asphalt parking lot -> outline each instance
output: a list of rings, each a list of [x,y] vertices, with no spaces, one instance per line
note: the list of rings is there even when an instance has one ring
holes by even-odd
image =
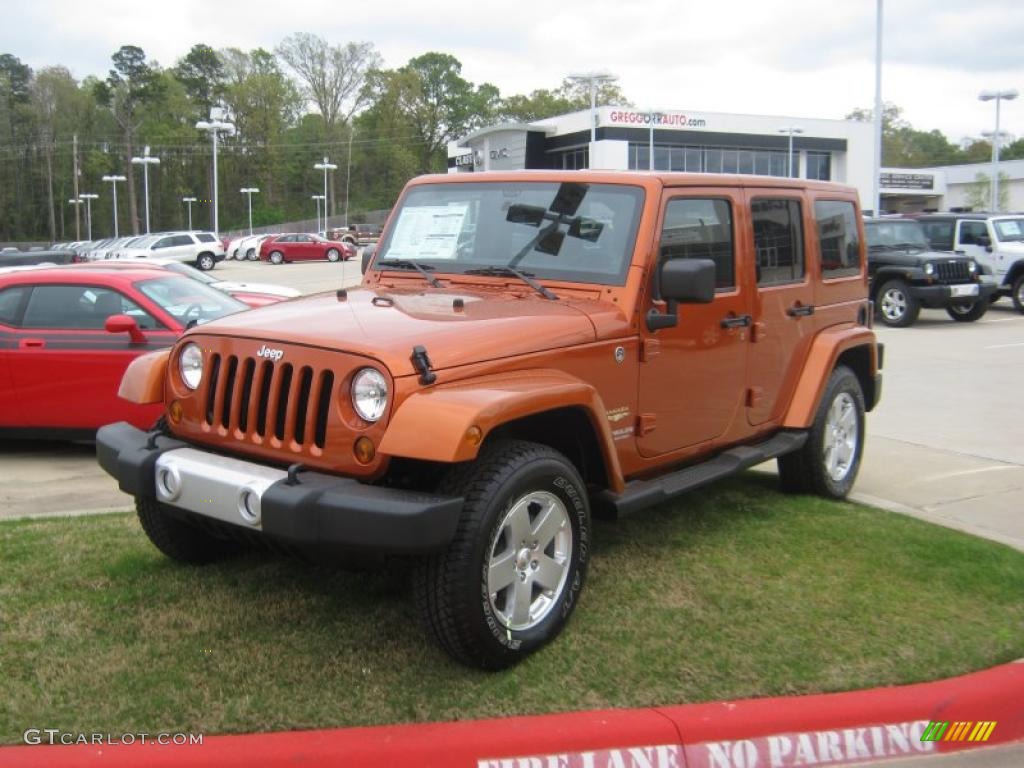
[[[943,310],[924,310],[917,324],[907,329],[876,328],[886,347],[883,401],[868,418],[868,436],[864,461],[854,493],[858,500],[992,538],[1024,551],[1024,518],[1018,513],[1024,482],[1024,442],[1018,435],[1024,420],[1024,401],[1015,394],[1024,375],[1024,319],[1005,298],[974,324],[952,323]],[[131,502],[97,466],[92,446],[34,442],[0,443],[0,474],[19,481],[0,484],[0,517],[76,514],[128,508]],[[359,258],[343,263],[311,262],[274,266],[260,262],[222,262],[212,274],[230,280],[280,283],[310,293],[353,285],[361,279]],[[764,471],[775,471],[773,463],[763,466]]]

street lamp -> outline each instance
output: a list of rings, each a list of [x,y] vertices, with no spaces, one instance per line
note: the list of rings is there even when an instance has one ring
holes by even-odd
[[[325,200],[325,195],[313,195],[310,197],[316,201],[317,215],[317,232],[321,231],[320,230],[320,215],[321,217],[320,208],[320,201]],[[326,227],[324,227],[325,234],[326,236]]]
[[[328,158],[325,156],[322,163],[318,163],[314,165],[314,169],[323,170],[324,174],[324,204],[323,208],[324,212],[324,232],[326,237],[328,225],[328,172],[332,171],[337,169],[337,165],[329,163]]]
[[[188,227],[189,231],[192,231],[192,218],[191,203],[197,202],[197,198],[193,197],[182,197],[181,201],[187,204],[188,216]]]
[[[787,177],[792,178],[793,140],[793,134],[801,134],[804,132],[802,128],[790,125],[790,126],[779,127],[778,131],[784,134],[788,134],[787,172]]]
[[[596,97],[599,84],[610,83],[619,79],[614,75],[608,72],[594,71],[593,72],[575,73],[568,75],[567,79],[574,82],[585,82],[589,84],[590,102],[591,142],[596,142]]]
[[[86,201],[79,199],[73,198],[68,200],[68,203],[74,205],[76,208],[76,222],[78,218],[78,213],[80,209],[80,206]],[[90,238],[91,241],[91,235]]]
[[[352,150],[352,141],[354,133],[354,127],[350,122],[349,129],[348,146],[347,169],[345,191],[345,202],[344,225],[347,229],[349,222],[349,195],[351,172]],[[326,235],[326,226],[325,233]]]
[[[1017,98],[1019,94],[1015,88],[1001,91],[982,91],[979,95],[979,100],[984,101],[996,100],[996,112],[995,129],[992,144],[992,173],[991,188],[992,212],[998,212],[1000,207],[999,202],[999,179],[998,175],[1000,122],[1000,101],[1005,100],[1009,101]]]
[[[251,237],[253,233],[252,220],[252,195],[258,193],[260,189],[252,187],[247,188],[241,188],[240,193],[247,195],[248,199],[249,233]]]
[[[79,193],[79,199],[84,200],[87,206],[88,238],[91,242],[92,239],[91,222],[91,200],[98,199],[99,195],[92,193]]]
[[[206,131],[211,134],[213,151],[213,166],[212,170],[213,180],[213,195],[212,199],[213,213],[213,231],[216,235],[219,230],[218,207],[217,155],[219,132],[232,137],[235,133],[235,124],[218,119],[212,119],[208,121],[198,121],[195,126],[198,130]]]
[[[154,164],[160,164],[160,159],[155,157],[150,157],[150,147],[146,146],[142,157],[135,157],[131,158],[131,163],[135,165],[142,165],[144,172],[144,185],[145,217],[146,233],[150,234],[149,190],[148,192],[148,166]]]
[[[114,235],[115,239],[119,237],[117,199],[117,183],[126,181],[126,177],[122,175],[105,175],[101,178],[104,182],[108,182],[112,184],[113,198],[113,213]]]

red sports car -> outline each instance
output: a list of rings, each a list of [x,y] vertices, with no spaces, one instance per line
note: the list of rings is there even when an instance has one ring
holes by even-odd
[[[64,438],[75,439],[92,438],[98,426],[124,419],[142,429],[149,429],[162,412],[163,405],[139,406],[120,399],[117,394],[123,373],[132,360],[144,353],[171,345],[186,327],[248,308],[232,297],[189,278],[160,269],[105,269],[70,266],[0,270],[0,437]]]
[[[330,261],[349,260],[356,254],[356,248],[347,243],[328,240],[317,235],[305,233],[291,233],[272,236],[262,242],[259,253],[260,259],[276,264],[294,261],[326,259]]]

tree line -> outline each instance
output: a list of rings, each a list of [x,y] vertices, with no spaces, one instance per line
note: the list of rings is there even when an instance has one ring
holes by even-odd
[[[210,227],[212,142],[194,124],[210,117],[211,107],[222,107],[238,130],[218,140],[220,220],[222,230],[242,229],[247,223],[247,202],[240,187],[259,187],[253,199],[254,226],[313,218],[316,208],[312,195],[323,192],[323,174],[312,166],[326,157],[339,168],[328,176],[331,216],[348,211],[351,221],[360,222],[365,212],[390,207],[405,182],[416,174],[446,170],[446,143],[477,128],[502,121],[532,121],[588,107],[588,85],[567,79],[552,88],[503,97],[493,84],[467,81],[457,58],[444,52],[428,52],[389,70],[371,42],[331,43],[314,34],[298,33],[286,38],[272,51],[194,45],[173,66],[163,67],[137,46],[125,45],[113,53],[108,74],[77,79],[64,65],[33,70],[12,54],[0,54],[0,220],[0,241],[85,238],[84,210],[67,202],[83,192],[101,195],[92,204],[93,236],[106,236],[113,228],[112,193],[103,175],[122,175],[127,180],[118,188],[120,232],[144,232],[144,198],[139,170],[130,160],[148,150],[161,164],[150,167],[149,208],[153,231],[187,227],[185,197],[197,197],[193,221],[197,228]],[[891,105],[885,112],[885,165],[912,167],[987,159],[991,146],[983,140],[961,150],[936,131],[914,131]],[[599,103],[630,105],[615,83],[604,83],[598,93]],[[1024,156],[1024,144],[1019,141],[1003,150],[1003,157]],[[870,120],[870,112],[856,109],[848,118]]]

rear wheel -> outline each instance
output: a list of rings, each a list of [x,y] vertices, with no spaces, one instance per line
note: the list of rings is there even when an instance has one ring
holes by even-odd
[[[197,261],[197,266],[204,271],[211,271],[215,266],[216,262],[213,255],[208,253],[203,253],[198,256]]]
[[[340,253],[338,249],[334,248],[327,249],[326,255],[327,259],[332,262],[337,262],[340,258]]]
[[[988,310],[990,302],[983,299],[977,301],[968,303],[957,303],[949,305],[946,309],[948,315],[954,320],[960,322],[973,322],[985,315]]]
[[[236,541],[217,538],[198,528],[176,518],[154,499],[136,497],[136,507],[139,520],[143,529],[153,544],[166,556],[177,561],[194,564],[210,563],[236,554],[242,548]]]
[[[883,284],[877,295],[876,303],[879,319],[886,325],[893,327],[906,327],[912,325],[917,318],[920,310],[920,303],[910,295],[907,285],[901,280],[891,280]]]
[[[417,607],[432,636],[453,658],[467,665],[495,670],[513,665],[557,636],[575,608],[586,574],[589,545],[589,507],[585,488],[577,471],[563,455],[541,444],[508,440],[485,446],[475,462],[454,468],[442,486],[443,491],[461,496],[466,500],[456,533],[447,551],[423,560],[413,584]]]
[[[256,251],[253,247],[247,250],[245,255],[247,260],[253,261],[257,260],[258,256]]]
[[[819,406],[806,443],[797,451],[778,458],[780,480],[784,490],[793,493],[811,493],[837,499],[845,498],[855,482],[862,456],[864,435],[864,398],[857,376],[848,367],[840,366],[833,371]]]
[[[284,259],[283,254],[279,251],[274,250],[269,255],[269,259],[271,263],[278,265],[283,263]]]
[[[1011,296],[1014,306],[1018,312],[1024,313],[1024,272],[1021,275],[1017,277],[1012,286]]]

